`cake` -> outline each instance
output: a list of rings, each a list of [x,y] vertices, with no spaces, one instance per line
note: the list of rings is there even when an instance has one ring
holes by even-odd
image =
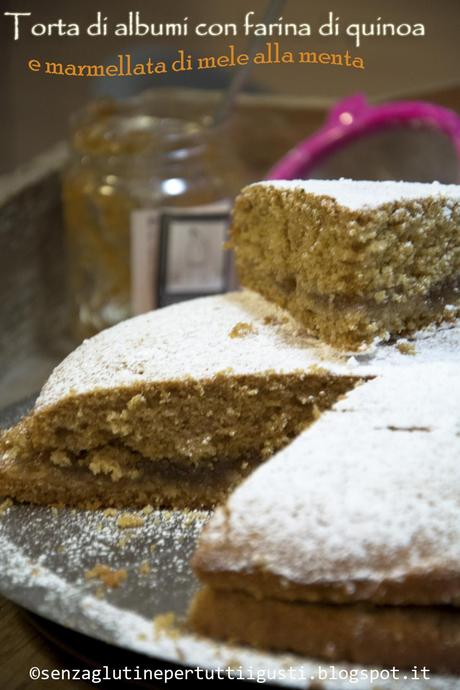
[[[291,440],[361,379],[343,361],[323,361],[325,347],[304,333],[288,314],[255,293],[245,291],[175,305],[128,320],[85,341],[55,369],[39,396],[32,413],[7,432],[0,439],[0,495],[9,495],[20,501],[88,507],[127,506],[208,507],[215,505],[253,468]]]
[[[354,181],[343,180],[308,180],[263,182],[247,186],[238,197],[234,211],[231,238],[241,283],[291,312],[314,335],[342,350],[358,351],[376,340],[411,333],[422,327],[455,316],[460,305],[460,186],[401,182]]]
[[[429,339],[419,343],[411,362],[354,388],[310,428],[249,476],[215,513],[201,537],[192,565],[204,586],[195,599],[189,615],[191,627],[201,634],[267,649],[288,651],[321,659],[406,668],[416,665],[428,667],[431,671],[460,672],[460,434],[458,411],[460,407],[459,327],[434,335],[430,342],[441,345],[428,362]]]
[[[460,423],[460,325],[454,321],[459,301],[460,235],[460,188],[451,186],[340,181],[261,183],[244,189],[236,204],[231,234],[244,291],[181,303],[131,319],[86,340],[56,368],[42,390],[31,413],[0,436],[0,494],[22,501],[88,508],[134,506],[218,508],[203,532],[192,564],[202,585],[190,608],[189,623],[194,632],[225,640],[331,660],[400,667],[427,666],[433,671],[460,672]]]

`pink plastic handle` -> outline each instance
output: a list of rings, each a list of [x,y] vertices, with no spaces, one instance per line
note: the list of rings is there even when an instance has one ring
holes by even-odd
[[[451,139],[457,155],[460,171],[460,118],[454,111],[424,101],[397,101],[371,107],[363,94],[358,93],[341,101],[331,110],[323,127],[313,135],[300,142],[268,171],[267,179],[295,179],[306,177],[321,159],[352,140],[375,131],[397,125],[418,126],[430,127],[442,131]]]

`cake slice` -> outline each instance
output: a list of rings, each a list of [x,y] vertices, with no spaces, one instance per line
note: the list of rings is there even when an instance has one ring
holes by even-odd
[[[442,357],[398,369],[354,389],[297,439],[249,477],[217,511],[203,533],[192,565],[205,586],[196,598],[189,614],[193,630],[216,638],[331,660],[406,668],[417,665],[444,672],[460,672],[460,445],[458,413],[460,406],[459,330]]]
[[[357,181],[341,179],[262,182],[245,188],[236,201],[231,238],[241,283],[290,311],[311,333],[338,348],[351,351],[363,349],[375,340],[412,332],[430,323],[453,317],[460,306],[460,186],[398,182]]]
[[[55,503],[85,507],[139,505],[186,507],[209,507],[220,501],[251,469],[282,447],[360,380],[349,366],[333,359],[323,363],[324,349],[302,331],[289,315],[250,291],[186,302],[128,320],[84,342],[57,367],[42,390],[32,413],[0,438],[0,495],[9,495],[20,501]]]

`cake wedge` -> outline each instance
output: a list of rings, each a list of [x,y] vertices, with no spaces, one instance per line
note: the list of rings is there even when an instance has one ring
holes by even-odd
[[[457,353],[451,363],[435,361],[390,372],[354,389],[298,438],[245,480],[207,524],[192,563],[203,585],[192,605],[189,619],[193,630],[209,636],[266,649],[291,652],[319,659],[404,668],[423,665],[433,671],[460,672],[460,486],[458,409],[460,405],[460,372]]]
[[[341,180],[322,180],[269,181],[250,185],[242,191],[235,204],[231,236],[241,283],[287,309],[314,335],[342,350],[357,351],[365,349],[374,341],[411,333],[431,323],[439,323],[458,314],[460,300],[460,186],[401,182]]]
[[[20,501],[88,507],[126,506],[211,507],[223,499],[254,467],[272,455],[361,380],[345,362],[331,358],[325,363],[325,349],[303,331],[290,315],[250,290],[182,303],[128,320],[87,340],[56,368],[41,392],[32,413],[0,437],[0,495],[8,495]]]

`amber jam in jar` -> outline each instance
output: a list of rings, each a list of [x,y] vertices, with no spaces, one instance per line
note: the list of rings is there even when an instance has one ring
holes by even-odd
[[[227,231],[231,203],[242,182],[241,168],[234,155],[226,125],[215,126],[197,103],[166,89],[160,89],[123,102],[95,102],[75,118],[72,128],[72,156],[63,177],[64,210],[67,230],[70,286],[75,308],[75,326],[79,337],[85,337],[137,313],[192,297],[227,291],[231,279],[230,255],[222,250]]]

